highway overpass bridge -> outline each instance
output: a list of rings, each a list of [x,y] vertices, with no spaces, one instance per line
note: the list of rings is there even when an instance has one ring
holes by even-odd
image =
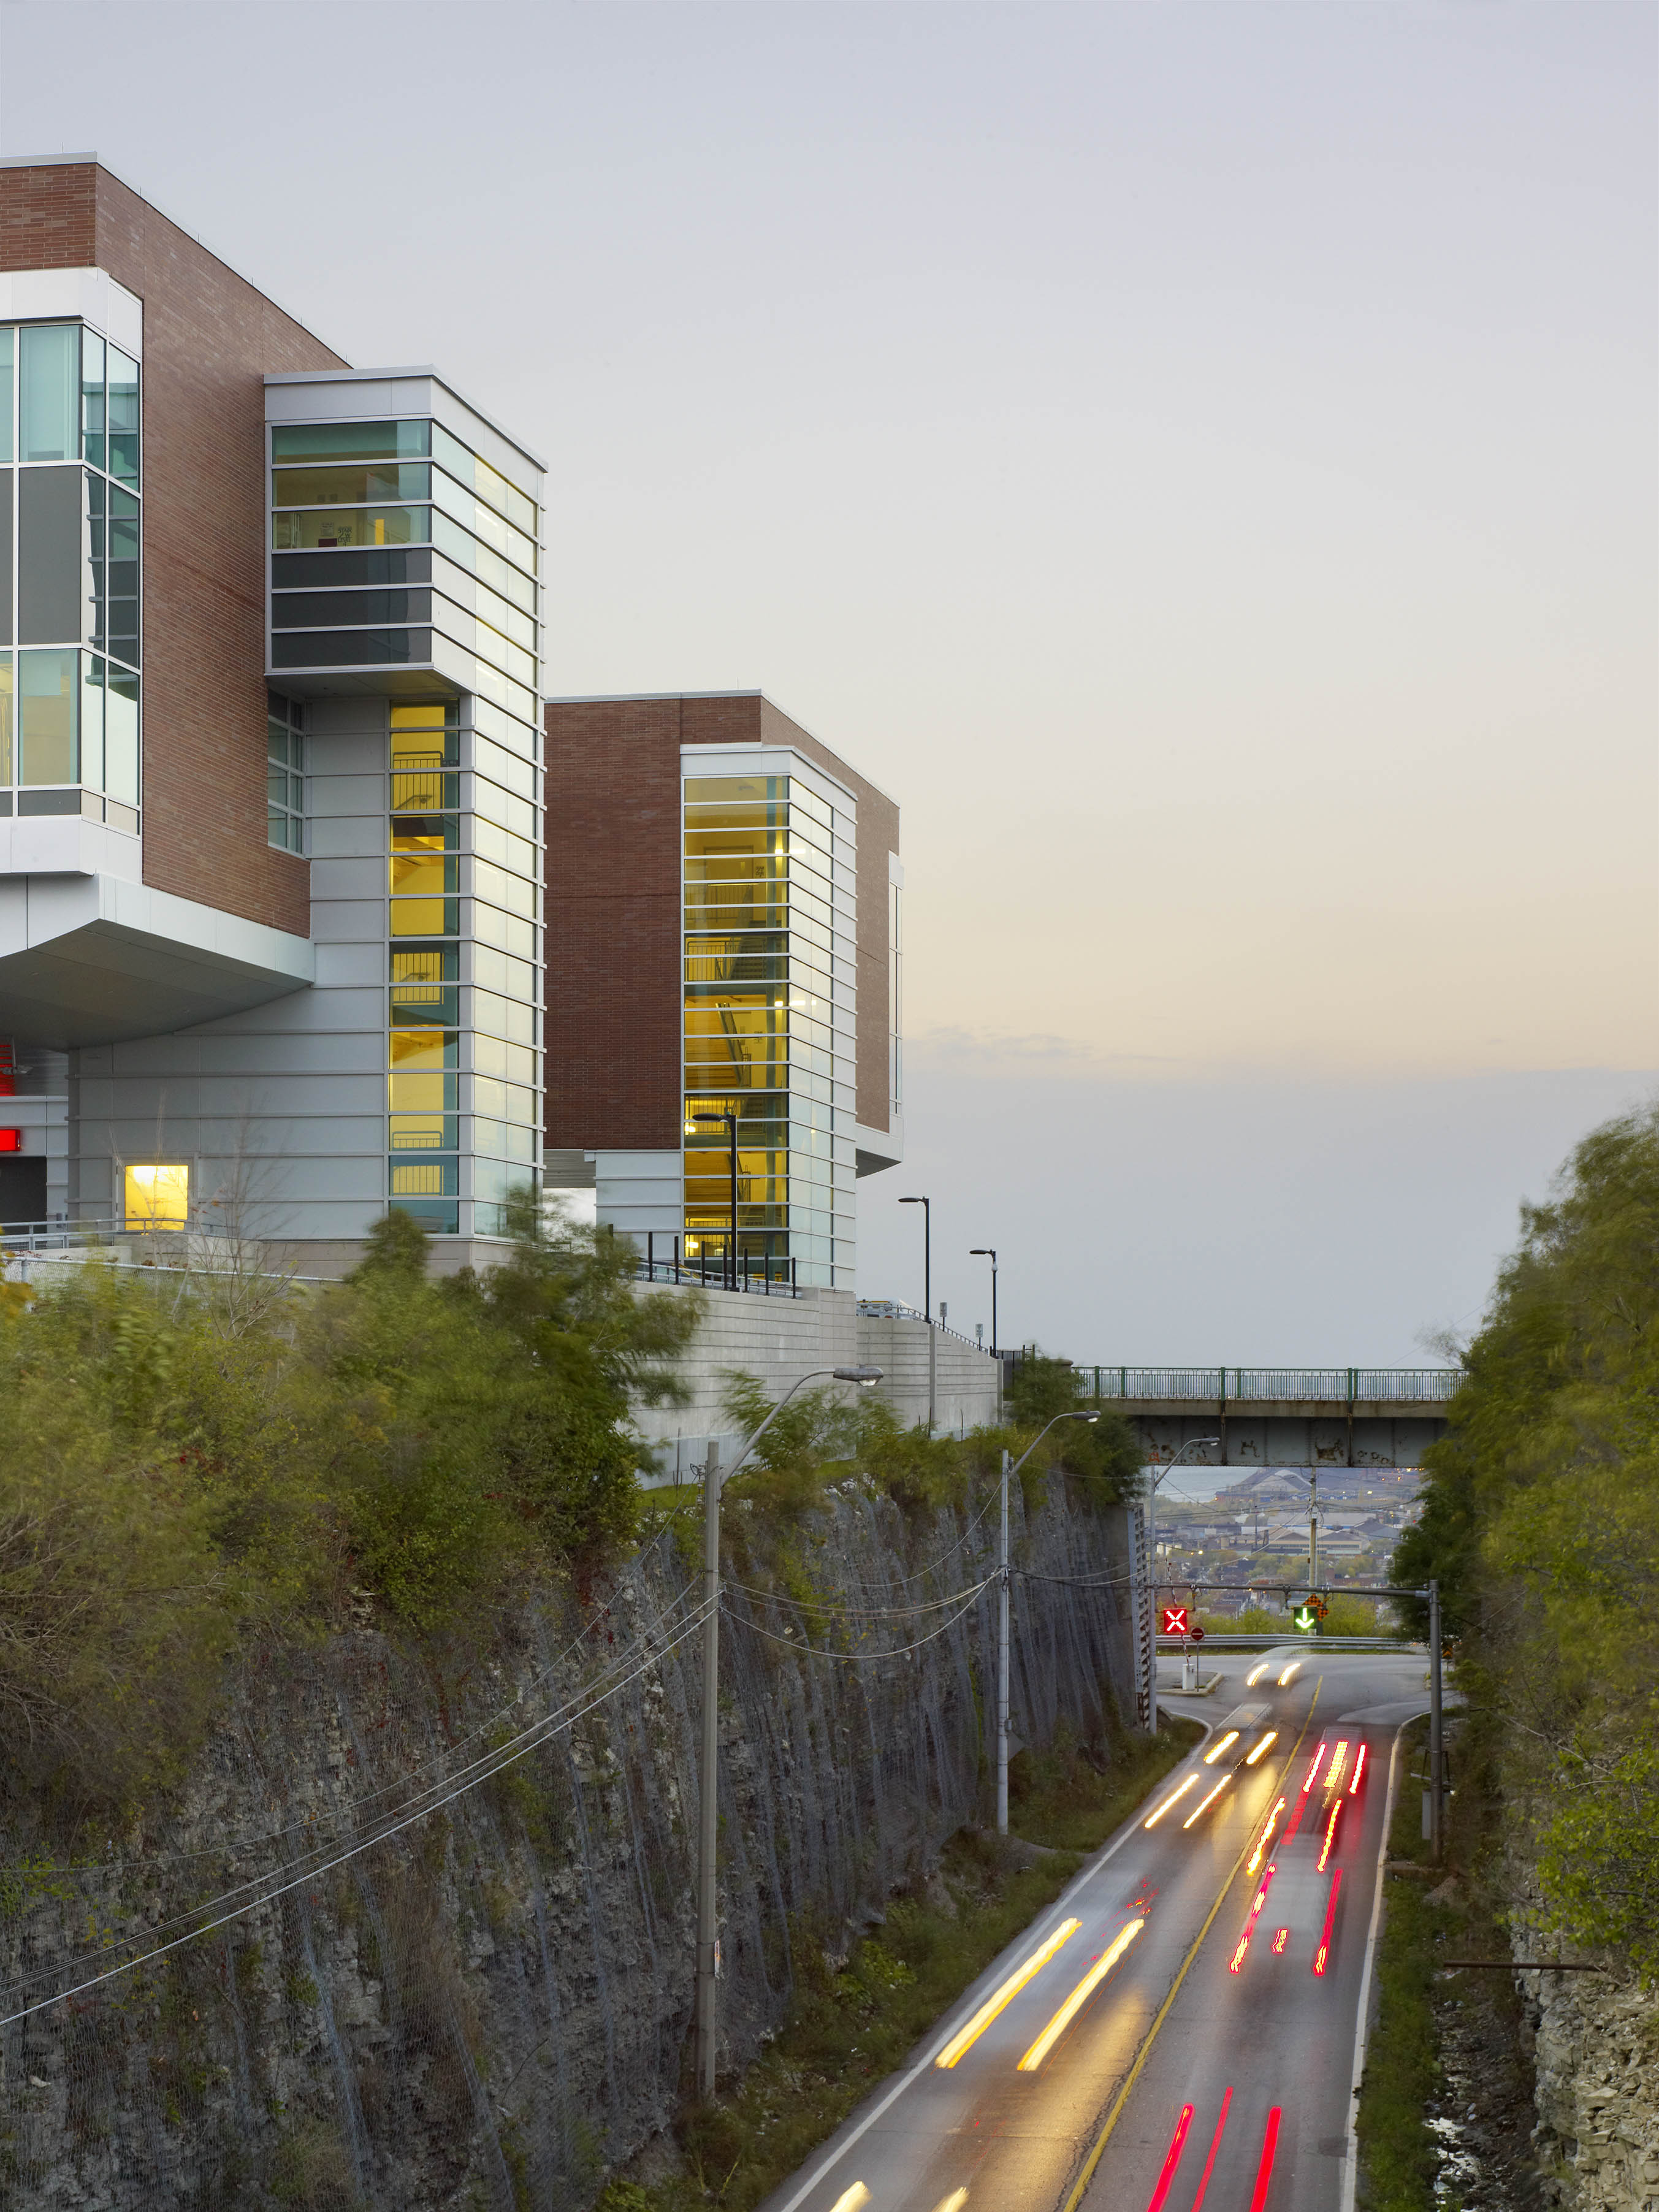
[[[1170,1461],[1182,1446],[1201,1437],[1218,1437],[1218,1444],[1187,1452],[1186,1463],[1241,1467],[1414,1468],[1445,1426],[1449,1403],[1464,1378],[1458,1369],[1272,1369],[1242,1367],[1137,1367],[1078,1364],[1075,1370],[1079,1395],[1116,1406],[1137,1428],[1150,1463]]]

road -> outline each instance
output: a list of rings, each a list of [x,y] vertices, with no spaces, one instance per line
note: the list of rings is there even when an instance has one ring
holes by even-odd
[[[1400,1720],[1425,1708],[1423,1660],[1390,1655],[1326,1655],[1304,1645],[1261,1674],[1262,1655],[1228,1652],[1206,1666],[1223,1677],[1213,1697],[1166,1703],[1213,1724],[1210,1738],[1168,1778],[1046,1912],[996,1960],[918,2051],[763,2207],[768,2212],[1341,2212],[1355,2031],[1375,1888],[1390,1753]]]

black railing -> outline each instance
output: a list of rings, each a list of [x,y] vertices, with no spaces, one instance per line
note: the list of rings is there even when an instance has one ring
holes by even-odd
[[[699,1235],[696,1252],[687,1254],[678,1233],[647,1231],[645,1254],[636,1261],[635,1278],[653,1282],[724,1290],[751,1294],[795,1297],[801,1295],[797,1279],[798,1263],[794,1258],[771,1253],[726,1249],[727,1237],[717,1232]],[[657,1248],[659,1236],[670,1249],[659,1255]],[[711,1253],[709,1245],[721,1248]]]

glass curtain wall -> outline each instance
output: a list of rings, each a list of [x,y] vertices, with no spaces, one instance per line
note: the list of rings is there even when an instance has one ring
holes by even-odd
[[[855,966],[851,897],[856,833],[850,810],[835,805],[799,777],[732,776],[687,780],[684,786],[684,1244],[687,1259],[715,1267],[734,1252],[739,1273],[812,1285],[852,1285],[854,1260]],[[705,1116],[737,1116],[735,1223],[728,1123]]]
[[[388,1198],[435,1234],[461,1234],[469,1200],[472,1235],[507,1235],[514,1198],[535,1194],[540,1162],[540,1003],[539,825],[532,766],[476,728],[465,728],[457,702],[391,704],[389,848]]]
[[[137,834],[140,804],[140,434],[139,365],[88,325],[65,322],[0,326],[0,813],[79,814]]]
[[[538,720],[538,511],[535,501],[433,420],[406,418],[380,422],[276,425],[271,429],[271,666],[275,670],[441,664],[447,644],[476,658],[478,667],[468,687],[532,726]]]

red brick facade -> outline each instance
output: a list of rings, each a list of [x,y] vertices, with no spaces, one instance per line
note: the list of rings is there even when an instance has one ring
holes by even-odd
[[[265,823],[264,374],[349,366],[208,251],[100,167],[63,164],[0,170],[0,270],[98,266],[144,301],[143,424],[143,878],[157,888],[301,935],[309,933],[309,869],[306,861],[269,847]]]
[[[859,807],[858,1121],[878,1130],[888,1128],[888,854],[897,850],[898,811],[893,802],[758,694],[550,702],[546,709],[547,937],[546,1142],[556,1148],[674,1150],[681,1144],[680,986],[681,945],[680,747],[754,742],[794,747],[853,790]]]
[[[681,870],[679,757],[682,702],[668,699],[556,703],[546,708],[546,932],[545,1118],[549,1146],[672,1151],[681,1145]]]

